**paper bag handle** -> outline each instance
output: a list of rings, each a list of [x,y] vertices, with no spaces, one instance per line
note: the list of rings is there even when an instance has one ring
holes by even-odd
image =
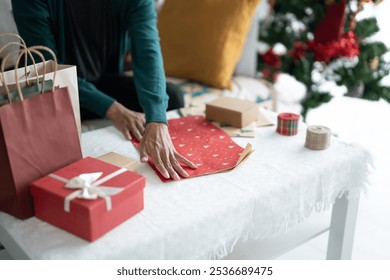
[[[52,57],[54,61],[53,82],[52,88],[52,92],[54,92],[56,76],[57,72],[58,66],[57,58],[54,52],[49,48],[45,46],[37,45],[39,46],[33,46],[27,49],[27,51],[31,51],[39,55],[43,63],[43,69],[42,86],[42,90],[41,94],[44,94],[44,89],[46,70],[46,61],[44,57],[40,51],[38,50],[43,50],[49,53]],[[21,95],[21,89],[18,77],[16,71],[15,72],[15,78],[18,89],[19,94]],[[16,62],[15,68],[19,64],[22,54],[20,54]]]
[[[15,64],[15,80],[17,87],[20,100],[22,101],[24,100],[19,80],[17,73],[17,69],[20,62],[21,57],[27,52],[31,55],[31,51],[36,54],[39,55],[43,63],[42,91],[41,94],[45,93],[44,92],[44,88],[46,71],[46,61],[42,53],[38,50],[44,50],[48,52],[53,58],[54,62],[53,84],[52,91],[54,91],[55,84],[56,74],[58,67],[57,58],[55,54],[51,49],[44,46],[32,46],[32,47],[24,49],[19,55]],[[7,86],[3,75],[3,83],[10,103],[12,103],[8,86]],[[5,62],[14,52],[8,54],[4,59],[1,66],[2,75],[4,71]],[[37,80],[37,84],[39,84],[39,76],[36,67],[35,61],[33,58],[33,62],[36,74]],[[27,76],[26,79],[27,82]]]
[[[13,33],[3,33],[5,34],[0,34],[0,38],[3,37],[14,37],[20,40],[24,46],[26,46],[25,42],[20,35]]]
[[[24,49],[27,47],[25,42],[22,38],[22,37],[17,34],[11,33],[7,33],[3,34],[0,34],[0,38],[5,37],[14,37],[20,40],[20,42],[9,42],[4,45],[0,50],[0,54],[8,47],[13,45],[17,45],[24,48]],[[28,53],[25,53],[25,73],[26,77],[28,75],[27,70],[28,62],[27,57]],[[30,54],[29,54],[33,62],[34,62],[34,59],[32,55]],[[28,86],[29,85],[29,81],[27,81]]]
[[[40,56],[43,61],[44,59],[43,55],[39,52],[35,50],[31,50],[28,48],[24,46],[24,50],[21,51],[19,50],[8,53],[4,59],[3,60],[1,66],[1,73],[0,78],[3,85],[10,104],[12,103],[12,100],[8,86],[5,79],[4,70],[6,61],[13,55],[17,53],[20,53],[17,61],[15,64],[15,81],[17,85],[19,97],[21,101],[23,101],[23,97],[20,86],[19,81],[19,79],[17,71],[18,65],[20,61],[21,56],[29,54],[33,62],[33,64],[36,75],[37,84],[39,84],[39,77],[38,72],[35,61],[31,53],[32,51]],[[28,74],[26,70],[25,72],[26,78],[26,82],[28,85],[27,78]],[[27,68],[27,66],[25,66],[25,71]]]

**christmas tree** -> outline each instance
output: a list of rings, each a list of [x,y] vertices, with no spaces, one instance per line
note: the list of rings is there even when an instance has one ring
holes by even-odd
[[[260,41],[266,43],[268,47],[267,51],[258,55],[258,69],[264,78],[274,83],[281,72],[290,74],[306,86],[306,94],[301,103],[303,117],[311,109],[319,106],[323,103],[330,101],[332,95],[320,88],[325,82],[334,81],[339,86],[345,86],[347,90],[346,95],[371,100],[378,100],[382,98],[390,102],[390,88],[381,84],[382,78],[389,74],[390,64],[383,58],[388,49],[382,42],[374,42],[368,39],[379,30],[376,18],[374,17],[357,20],[356,15],[363,10],[368,1],[373,5],[378,5],[382,0],[268,0],[270,7],[270,12],[260,26]],[[284,50],[276,52],[276,48]]]

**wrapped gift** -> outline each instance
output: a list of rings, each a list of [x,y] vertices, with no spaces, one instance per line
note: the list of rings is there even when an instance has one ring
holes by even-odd
[[[222,124],[227,124],[233,126],[237,128],[242,128],[256,121],[259,114],[258,111],[258,106],[256,103],[248,101],[235,98],[227,97],[221,97],[211,102],[206,103],[206,118],[209,120],[218,122]]]
[[[145,178],[138,174],[91,157],[87,157],[54,172],[32,183],[31,190],[34,202],[34,208],[36,217],[74,234],[89,241],[93,241],[128,219],[143,209],[144,204],[143,197],[143,189],[145,185]]]

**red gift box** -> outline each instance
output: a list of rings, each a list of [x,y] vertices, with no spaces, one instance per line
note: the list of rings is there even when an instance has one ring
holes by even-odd
[[[128,219],[144,208],[143,191],[145,184],[145,177],[125,169],[120,169],[113,165],[91,157],[86,157],[32,183],[31,188],[34,204],[35,216],[40,219],[74,234],[89,241],[93,241]]]

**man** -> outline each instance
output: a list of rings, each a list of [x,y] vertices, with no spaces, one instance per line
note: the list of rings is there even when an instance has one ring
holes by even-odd
[[[183,105],[178,94],[171,93],[169,105],[158,34],[156,23],[156,14],[153,0],[12,0],[14,16],[20,34],[28,45],[44,45],[55,51],[61,63],[77,65],[81,113],[82,119],[95,116],[106,117],[111,120],[127,139],[131,139],[132,135],[141,141],[139,148],[141,161],[145,163],[150,156],[161,174],[166,178],[178,179],[189,176],[180,165],[180,162],[192,168],[198,168],[195,164],[176,152],[170,138],[167,126],[166,111]],[[134,78],[123,76],[123,65],[125,54],[130,45]]]

